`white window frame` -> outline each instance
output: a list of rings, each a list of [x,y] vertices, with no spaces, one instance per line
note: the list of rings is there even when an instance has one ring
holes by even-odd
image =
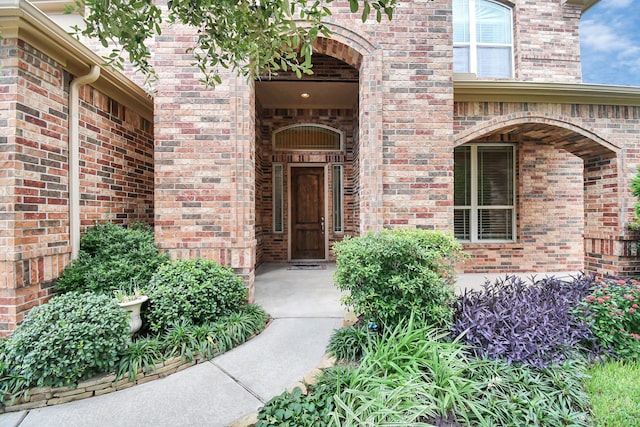
[[[454,211],[458,209],[468,209],[470,213],[469,218],[470,227],[468,240],[464,239],[458,239],[460,242],[485,244],[490,243],[513,243],[517,241],[516,231],[517,229],[516,219],[517,221],[516,184],[516,150],[516,145],[508,143],[470,143],[459,147],[471,147],[471,204],[463,206],[454,206]],[[513,164],[512,179],[512,195],[513,205],[501,205],[479,206],[478,201],[478,147],[488,147],[491,146],[512,147]],[[512,239],[478,239],[478,216],[479,210],[485,209],[511,209],[512,215],[512,229],[511,231]]]
[[[453,71],[457,73],[471,73],[477,75],[478,69],[478,47],[509,47],[511,56],[511,73],[509,77],[500,77],[503,78],[511,78],[515,75],[514,52],[514,38],[513,15],[513,8],[503,2],[491,0],[469,0],[469,42],[454,42],[454,47],[469,47],[469,71]],[[476,2],[483,1],[497,4],[509,10],[510,11],[509,22],[511,37],[511,43],[478,43],[476,31]],[[493,78],[490,76],[484,76],[480,78]]]

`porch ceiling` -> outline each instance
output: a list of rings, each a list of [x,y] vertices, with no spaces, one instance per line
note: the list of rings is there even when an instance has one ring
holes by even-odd
[[[259,81],[255,82],[256,98],[264,108],[354,108],[358,101],[358,82],[330,81]],[[308,94],[307,99],[300,96],[304,93]]]
[[[491,140],[511,141],[534,140],[541,141],[545,143],[565,150],[581,158],[590,158],[602,156],[610,156],[615,154],[612,150],[600,144],[585,136],[571,130],[545,124],[533,123],[528,123],[501,129],[491,134],[487,135],[486,139]]]

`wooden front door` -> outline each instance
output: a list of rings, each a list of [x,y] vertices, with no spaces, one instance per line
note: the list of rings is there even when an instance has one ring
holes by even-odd
[[[324,214],[325,201],[324,196],[324,167],[291,167],[291,259],[325,259]]]

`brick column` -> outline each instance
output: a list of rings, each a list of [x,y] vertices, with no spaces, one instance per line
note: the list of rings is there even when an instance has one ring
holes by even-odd
[[[192,66],[193,58],[185,52],[195,38],[193,30],[176,26],[163,28],[163,35],[156,38],[155,62],[161,78],[155,99],[155,197],[154,201],[156,239],[161,248],[169,252],[172,258],[209,258],[232,267],[245,278],[252,289],[255,263],[255,132],[254,117],[255,113],[253,85],[230,72],[222,73],[222,83],[214,88],[205,88],[200,81],[200,71]]]

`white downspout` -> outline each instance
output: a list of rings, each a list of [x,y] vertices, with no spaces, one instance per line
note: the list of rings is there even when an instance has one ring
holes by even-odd
[[[71,82],[69,96],[69,127],[68,131],[69,139],[69,200],[71,259],[75,259],[78,257],[80,242],[80,215],[79,162],[79,86],[92,83],[97,80],[100,74],[100,66],[94,65],[88,74],[78,77]]]

